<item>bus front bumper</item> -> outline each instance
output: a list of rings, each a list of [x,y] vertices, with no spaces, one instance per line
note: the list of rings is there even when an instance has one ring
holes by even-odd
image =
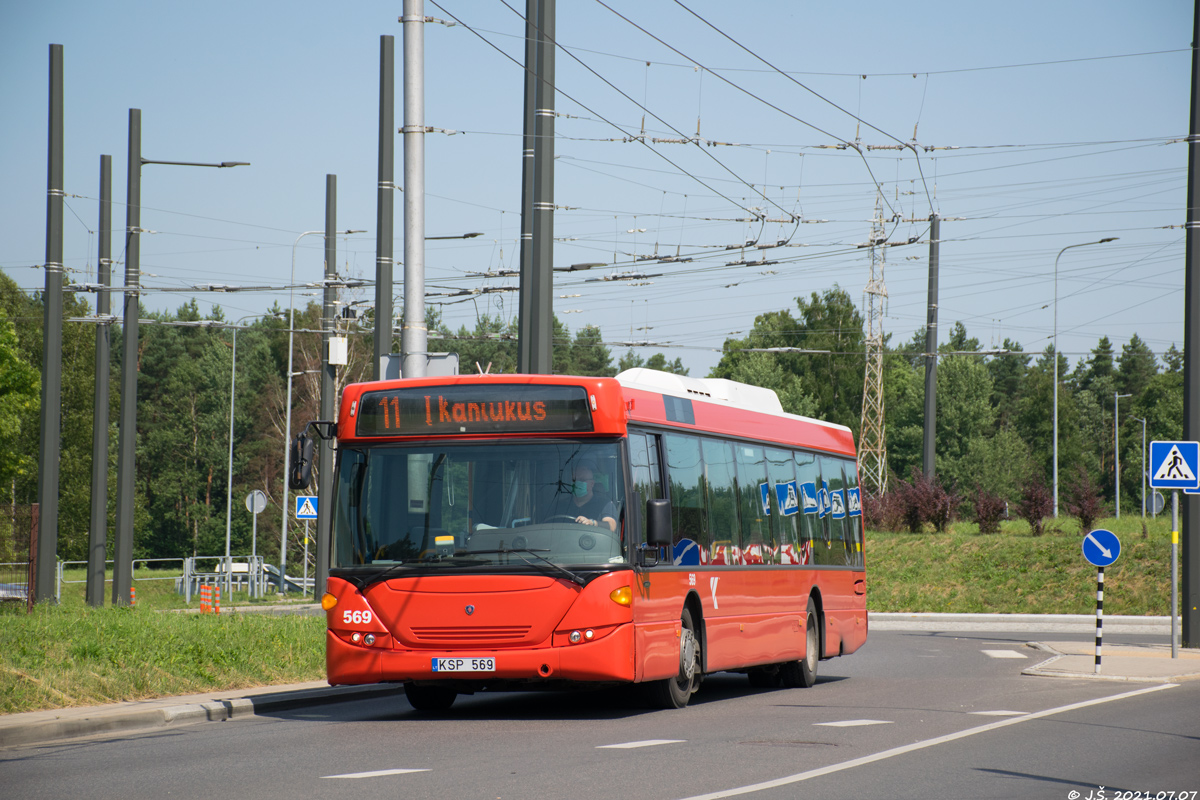
[[[599,640],[572,645],[522,649],[469,650],[405,649],[384,649],[352,644],[327,631],[327,681],[332,685],[406,681],[466,680],[479,683],[568,681],[593,682],[634,681],[634,625],[630,623],[620,625]],[[493,659],[495,669],[487,671],[434,671],[435,661],[449,658],[466,660]]]

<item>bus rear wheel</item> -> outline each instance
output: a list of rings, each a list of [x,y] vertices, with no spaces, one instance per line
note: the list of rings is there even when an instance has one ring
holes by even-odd
[[[649,687],[651,699],[657,707],[669,709],[678,709],[686,707],[691,697],[698,689],[701,679],[701,666],[703,662],[700,642],[690,610],[685,607],[681,613],[680,671],[677,676],[651,683]]]
[[[815,605],[811,597],[808,602],[806,616],[806,647],[805,656],[802,660],[789,662],[781,666],[780,675],[784,686],[790,688],[811,688],[816,680],[820,650],[820,634],[818,624],[818,617]]]
[[[419,685],[412,683],[406,683],[404,688],[407,700],[414,709],[420,711],[444,711],[449,709],[456,699],[457,692],[452,689],[440,686]]]

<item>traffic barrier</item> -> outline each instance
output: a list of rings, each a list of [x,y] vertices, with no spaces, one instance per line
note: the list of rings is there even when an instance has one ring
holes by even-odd
[[[209,613],[220,614],[220,587],[205,584],[200,587],[200,614]]]
[[[136,594],[136,590],[133,586],[130,589],[130,606],[136,606],[137,602]]]

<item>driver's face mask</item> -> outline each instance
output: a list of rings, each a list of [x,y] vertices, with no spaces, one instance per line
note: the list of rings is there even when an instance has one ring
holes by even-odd
[[[573,484],[573,492],[574,496],[579,497],[587,496],[587,481],[576,479]]]

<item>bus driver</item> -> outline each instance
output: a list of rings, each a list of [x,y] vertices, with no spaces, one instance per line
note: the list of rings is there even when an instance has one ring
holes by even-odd
[[[619,512],[616,505],[611,500],[595,493],[595,481],[593,468],[586,464],[579,464],[574,468],[571,499],[567,506],[567,512],[561,516],[572,517],[576,523],[594,526],[602,524],[607,526],[611,532],[616,532]]]

